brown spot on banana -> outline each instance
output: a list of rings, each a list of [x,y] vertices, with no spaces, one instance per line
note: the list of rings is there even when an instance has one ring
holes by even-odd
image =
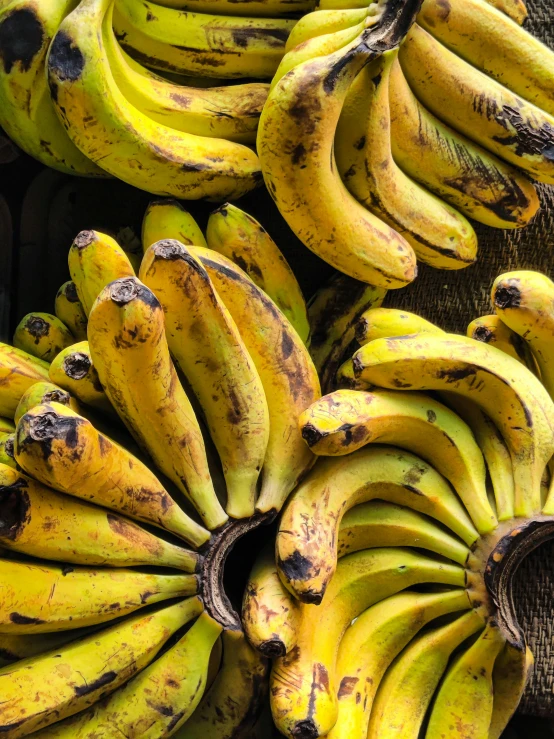
[[[21,71],[25,72],[29,70],[35,57],[43,47],[45,33],[40,21],[31,8],[20,8],[9,14],[0,25],[0,59],[5,73],[9,75],[14,66],[18,65]]]

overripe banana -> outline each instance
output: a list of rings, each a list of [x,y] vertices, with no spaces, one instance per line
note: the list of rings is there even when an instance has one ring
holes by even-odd
[[[55,302],[55,314],[68,328],[74,337],[74,340],[78,342],[86,339],[87,335],[87,316],[79,299],[75,283],[71,280],[64,283],[59,289],[56,295]]]
[[[13,346],[47,362],[51,362],[60,351],[74,343],[75,339],[69,330],[55,315],[35,312],[27,314],[16,327],[13,338]]]

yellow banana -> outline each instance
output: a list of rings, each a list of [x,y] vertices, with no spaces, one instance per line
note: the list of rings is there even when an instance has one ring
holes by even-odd
[[[54,315],[46,313],[28,313],[20,322],[14,331],[13,342],[14,347],[30,354],[46,362],[51,362],[61,350],[73,344],[75,340],[68,328]]]
[[[446,333],[434,324],[413,313],[392,308],[372,307],[363,313],[357,323],[355,337],[361,347],[378,338],[386,338],[415,333],[429,333],[441,335]]]
[[[50,42],[62,20],[74,6],[74,0],[46,0],[38,4],[32,0],[15,0],[2,3],[0,11],[0,58],[4,61],[0,67],[0,125],[9,137],[26,152],[48,166],[65,173],[96,177],[105,176],[104,172],[78,150],[67,135],[56,115],[45,76],[45,63]]]
[[[101,163],[103,169],[132,185],[156,194],[191,199],[206,197],[219,199],[239,197],[255,187],[261,180],[258,158],[249,148],[237,143],[180,132],[156,122],[131,104],[120,91],[111,73],[102,37],[102,26],[111,5],[111,0],[89,0],[79,5],[63,22],[50,47],[48,61],[49,81],[57,110],[69,135],[80,149]]]
[[[13,422],[9,419],[0,417],[0,433],[4,434],[7,433],[12,433],[15,429],[15,422]]]
[[[309,325],[306,306],[302,292],[294,274],[280,249],[260,223],[251,216],[230,203],[226,203],[211,214],[208,221],[206,236],[209,248],[221,254],[237,264],[275,303],[284,314],[295,329],[302,340],[306,343],[309,335]]]
[[[0,416],[13,418],[18,404],[23,394],[35,383],[41,381],[49,382],[48,363],[34,357],[26,352],[0,342]]]
[[[270,658],[283,656],[289,652],[296,642],[296,634],[298,630],[299,610],[298,603],[285,588],[280,579],[275,561],[274,544],[272,540],[258,556],[250,573],[243,597],[241,620],[248,640],[259,652]]]
[[[248,738],[266,693],[268,662],[249,645],[242,631],[225,630],[222,636],[223,648],[223,659],[221,668],[217,677],[210,689],[204,696],[192,716],[173,736],[177,739],[230,739],[242,735]]]
[[[342,456],[371,443],[393,444],[414,453],[433,465],[439,473],[448,479],[460,497],[479,533],[484,535],[495,529],[498,522],[487,498],[485,462],[469,427],[453,412],[440,403],[422,394],[387,391],[363,392],[345,389],[336,391],[318,400],[302,414],[299,420],[303,438],[315,454],[327,456]]]
[[[399,653],[429,621],[454,612],[470,609],[469,600],[465,590],[456,590],[425,594],[409,591],[388,598],[365,611],[347,630],[340,644],[337,661],[338,705],[338,717],[335,725],[328,735],[328,739],[366,739],[369,719],[374,697],[384,673],[392,661]]]
[[[168,239],[174,239],[185,245],[208,247],[205,238],[200,228],[190,213],[178,201],[170,199],[150,201],[145,213],[142,224],[142,243],[144,252],[157,241]]]
[[[114,567],[128,567],[144,565],[172,567],[193,573],[198,565],[198,555],[160,539],[131,521],[106,510],[66,495],[62,495],[49,489],[22,473],[0,465],[0,497],[3,513],[3,524],[0,530],[0,541],[6,549],[44,559],[83,565],[104,565]]]
[[[323,392],[330,392],[333,388],[337,369],[354,337],[356,328],[363,314],[369,309],[374,309],[380,306],[386,294],[385,290],[362,283],[340,273],[335,273],[327,283],[318,290],[308,304],[308,311],[310,327],[310,337],[309,350],[320,377]]]
[[[124,569],[103,569],[77,568],[0,559],[0,567],[3,589],[3,595],[0,607],[0,633],[29,634],[71,629],[105,622],[130,613],[148,604],[171,598],[193,595],[197,588],[196,576],[188,574],[150,574]]]
[[[443,626],[432,629],[417,638],[407,646],[393,662],[386,672],[377,692],[370,718],[367,739],[418,739],[422,723],[439,681],[446,668],[451,654],[458,646],[484,626],[481,616],[474,610]]]
[[[488,739],[493,707],[493,672],[494,664],[499,652],[505,644],[505,639],[496,625],[491,622],[478,638],[448,669],[435,697],[426,734],[427,739],[441,739],[447,735],[453,739],[471,737],[478,739]]]
[[[197,596],[146,615],[135,616],[109,628],[63,647],[23,661],[0,671],[0,688],[3,697],[0,713],[3,731],[12,739],[16,739],[79,712],[114,691],[148,665],[172,635],[202,611],[201,600]]]
[[[163,0],[162,4],[166,7],[176,9],[228,15],[264,17],[294,16],[298,13],[303,13],[313,10],[314,0]]]
[[[22,416],[37,406],[54,402],[68,407],[77,413],[79,412],[79,404],[72,398],[68,392],[50,382],[38,382],[33,385],[22,395],[15,412],[14,417],[14,424],[17,424]]]
[[[365,22],[373,9],[372,4],[368,7],[341,9],[319,10],[307,14],[300,18],[292,30],[287,40],[285,51],[288,52],[307,41],[328,34],[346,30]]]
[[[245,273],[228,259],[211,250],[195,249],[196,253],[206,269],[217,293],[231,314],[262,381],[269,409],[270,427],[269,440],[263,467],[261,488],[256,508],[260,512],[279,511],[291,491],[316,460],[303,441],[298,426],[298,419],[302,411],[320,396],[320,387],[316,371],[306,348],[297,334],[269,297],[249,279]]]
[[[425,0],[418,15],[418,23],[449,49],[514,92],[554,116],[554,52],[530,33],[484,0],[450,0],[446,15],[438,0]]]
[[[384,54],[361,70],[349,89],[338,124],[335,139],[335,153],[338,169],[348,190],[369,210],[401,234],[412,247],[421,261],[443,269],[461,269],[474,262],[477,254],[477,236],[468,221],[458,212],[405,175],[392,158],[389,92],[391,66],[397,58],[398,49]]]
[[[0,464],[13,469],[17,469],[17,463],[15,460],[14,452],[15,440],[15,432],[11,432],[9,433],[4,433],[0,434]]]
[[[60,404],[53,403],[35,407],[21,418],[18,425],[15,454],[18,462],[23,470],[44,484],[61,492],[81,498],[175,533],[196,547],[205,544],[210,534],[186,515],[176,504],[153,473],[138,459],[97,431],[90,422]]]
[[[87,316],[79,299],[75,283],[71,280],[64,283],[59,289],[56,295],[55,302],[55,314],[59,320],[65,324],[73,336],[75,341],[81,341],[86,339],[87,335]]]
[[[203,438],[194,412],[178,378],[170,357],[164,327],[164,314],[159,301],[151,291],[136,278],[124,278],[111,283],[100,294],[89,317],[88,332],[91,354],[102,385],[110,401],[137,441],[151,456],[160,470],[180,489],[195,506],[205,524],[213,530],[226,522],[227,516],[216,496],[209,470]]]
[[[554,145],[554,117],[521,98],[459,57],[433,38],[430,34],[415,23],[408,33],[400,49],[400,62],[409,85],[422,104],[446,123],[475,141],[499,157],[520,168],[541,182],[554,183],[554,158],[551,153]]]
[[[516,359],[533,372],[535,368],[533,356],[528,346],[524,340],[519,334],[512,330],[496,315],[488,315],[476,319],[469,324],[466,331],[466,335],[470,338],[492,345]]]
[[[513,228],[525,226],[536,213],[539,207],[539,199],[535,188],[525,175],[446,125],[421,105],[409,87],[399,63],[396,59],[391,69],[390,86],[391,145],[394,160],[406,174],[467,216],[487,225],[498,228]]]
[[[67,631],[38,634],[0,634],[0,666],[26,659],[56,649],[70,642],[87,635],[100,627],[82,627],[84,628]]]
[[[279,731],[289,737],[326,735],[335,724],[338,709],[336,677],[336,660],[341,638],[352,621],[373,604],[410,586],[420,583],[439,583],[464,587],[465,577],[463,568],[435,560],[408,549],[385,548],[367,550],[349,555],[341,559],[321,605],[301,605],[301,618],[296,647],[290,654],[276,660],[273,666],[270,695],[273,718]]]
[[[538,379],[518,362],[497,349],[465,337],[448,334],[441,336],[421,334],[410,336],[376,340],[358,350],[353,359],[355,375],[362,380],[385,388],[405,390],[444,390],[454,392],[472,400],[496,423],[512,456],[515,490],[515,515],[528,517],[541,509],[541,480],[544,469],[554,450],[554,434],[552,423],[554,408],[548,394]]]
[[[159,299],[165,315],[165,326],[169,349],[177,364],[186,377],[202,409],[213,441],[219,453],[227,488],[226,513],[235,518],[249,517],[254,513],[257,494],[257,485],[264,460],[270,431],[268,406],[262,382],[234,321],[215,289],[205,268],[191,250],[174,240],[162,240],[150,247],[143,258],[140,277]]]
[[[373,447],[369,446],[340,459],[321,459],[309,475],[298,488],[282,515],[276,542],[277,564],[284,583],[300,599],[309,603],[320,603],[337,565],[337,535],[343,513],[356,505],[377,498],[408,507],[436,519],[461,538],[468,546],[472,546],[479,536],[463,507],[444,478],[419,458],[391,447]]]
[[[495,661],[492,678],[493,684],[493,702],[491,722],[489,728],[488,739],[500,739],[505,728],[517,708],[521,698],[534,662],[533,653],[527,648],[513,645],[507,642]]]
[[[510,17],[520,25],[522,25],[528,15],[526,6],[524,0],[486,0],[490,5],[501,11]]]
[[[72,718],[37,733],[37,739],[90,739],[120,735],[130,737],[141,736],[150,739],[174,735],[178,728],[185,723],[198,704],[205,689],[211,651],[223,628],[204,611],[183,637],[160,657],[103,701]]]

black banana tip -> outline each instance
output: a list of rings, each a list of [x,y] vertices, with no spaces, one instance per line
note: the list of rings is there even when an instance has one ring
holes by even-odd
[[[301,436],[307,444],[311,448],[316,444],[324,437],[324,434],[318,430],[310,423],[307,423],[302,429]]]
[[[295,739],[315,739],[320,735],[315,725],[314,721],[310,719],[297,722],[291,732],[292,737]]]
[[[493,298],[494,305],[501,309],[518,308],[521,302],[521,293],[518,286],[512,282],[511,283],[500,285],[496,288]]]
[[[259,651],[266,657],[272,659],[285,656],[286,652],[286,648],[284,643],[278,638],[273,638],[275,639],[268,640],[259,645]]]

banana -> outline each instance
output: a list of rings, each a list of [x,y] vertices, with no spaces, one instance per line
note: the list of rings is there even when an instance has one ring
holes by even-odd
[[[276,543],[277,565],[284,584],[300,599],[309,603],[320,603],[337,565],[337,535],[342,516],[348,510],[361,503],[377,498],[408,507],[438,520],[470,546],[476,542],[479,536],[461,503],[442,476],[419,458],[391,447],[369,446],[340,459],[321,459],[307,478],[301,483],[282,514]]]
[[[515,515],[530,517],[541,508],[541,480],[544,469],[554,450],[554,434],[551,423],[554,407],[544,387],[534,375],[512,358],[495,348],[468,338],[449,334],[443,336],[421,334],[410,336],[376,340],[358,350],[353,359],[355,375],[362,380],[385,388],[407,390],[444,390],[454,392],[472,400],[496,423],[512,456],[515,491]]]
[[[304,15],[296,24],[289,35],[285,48],[287,53],[305,42],[317,37],[346,30],[365,22],[372,13],[374,6],[370,5],[369,7],[341,9],[319,10]]]
[[[245,144],[254,144],[260,113],[269,91],[269,86],[264,83],[249,83],[241,85],[221,86],[203,89],[175,84],[149,72],[124,52],[115,38],[112,27],[109,22],[104,28],[103,38],[111,72],[117,85],[130,103],[156,122],[182,132],[201,136],[219,138]]]
[[[357,323],[356,327],[355,336],[358,343],[363,346],[379,338],[387,338],[415,333],[430,333],[442,336],[445,332],[434,324],[413,313],[391,308],[372,307],[362,314]]]
[[[35,313],[26,314],[21,320],[15,330],[13,338],[13,344],[15,348],[22,350],[46,362],[51,362],[58,353],[65,348],[70,346],[76,341],[68,328],[54,315],[47,313]]]
[[[7,418],[0,418],[0,433],[4,434],[8,433],[12,433],[15,429],[15,422],[14,422]]]
[[[486,486],[486,471],[483,456],[468,426],[453,412],[440,403],[422,394],[388,391],[363,392],[345,389],[336,391],[318,400],[302,414],[299,421],[303,438],[315,454],[327,456],[342,456],[371,443],[393,444],[414,453],[433,465],[439,473],[448,479],[460,497],[479,533],[484,535],[495,529],[498,522],[488,500]]]
[[[498,9],[518,23],[520,25],[522,25],[528,15],[526,6],[524,0],[486,0],[490,5]]]
[[[64,173],[98,177],[105,176],[104,172],[78,150],[67,135],[56,115],[44,73],[47,52],[51,41],[65,15],[70,12],[74,4],[73,0],[46,0],[38,4],[32,0],[16,0],[2,3],[0,11],[0,117],[0,125],[9,137],[26,152],[46,165]]]
[[[135,272],[125,252],[113,238],[100,232],[89,230],[80,232],[74,240],[69,250],[68,259],[69,270],[79,298],[87,318],[97,297],[106,285],[119,278],[134,276]]]
[[[200,700],[205,689],[211,651],[223,628],[204,611],[183,637],[172,647],[138,674],[103,701],[94,705],[78,715],[50,728],[37,733],[37,739],[90,739],[113,736],[142,737],[153,739],[174,735],[176,731],[190,717]]]
[[[399,234],[368,211],[351,196],[341,180],[334,161],[333,144],[336,128],[343,102],[350,86],[358,74],[378,54],[370,49],[372,45],[394,45],[397,40],[396,26],[403,27],[402,19],[414,9],[409,2],[402,13],[388,12],[382,26],[364,32],[348,45],[330,54],[306,61],[296,66],[274,86],[262,113],[258,131],[257,146],[267,188],[284,218],[302,243],[335,268],[352,277],[379,287],[392,288],[402,287],[414,279],[416,272],[415,256],[411,247]]]
[[[101,508],[53,491],[20,472],[0,465],[0,498],[3,515],[0,530],[0,541],[6,549],[44,559],[90,566],[130,567],[144,565],[171,567],[194,573],[199,563],[199,555],[160,539],[129,520]]]
[[[70,393],[83,403],[92,407],[108,415],[115,416],[114,411],[102,387],[96,369],[93,364],[88,341],[83,341],[67,347],[54,357],[49,369],[49,376],[52,382]]]
[[[447,14],[440,6],[440,0],[425,0],[418,15],[418,23],[450,50],[509,89],[548,113],[554,116],[554,52],[511,19],[484,0],[450,0]]]
[[[430,620],[458,611],[468,610],[470,606],[467,594],[463,589],[425,594],[409,591],[388,598],[365,611],[347,630],[340,644],[337,661],[338,705],[338,719],[332,730],[327,734],[328,739],[366,739],[369,718],[374,697],[384,673],[392,661],[401,651]]]
[[[226,513],[235,518],[251,517],[255,509],[258,479],[263,465],[270,431],[268,406],[261,379],[242,339],[238,328],[216,291],[204,266],[192,252],[176,240],[162,240],[150,247],[143,258],[140,277],[159,299],[165,315],[165,326],[169,349],[177,364],[189,382],[203,411],[212,438],[219,454],[227,487]]]
[[[242,631],[225,630],[222,636],[223,646],[223,662],[219,673],[210,690],[206,692],[196,710],[187,722],[173,736],[177,739],[233,739],[240,736],[248,737],[261,708],[267,685],[268,662],[250,646]]]
[[[196,74],[226,78],[254,77],[259,78],[272,78],[283,55],[288,36],[295,24],[295,20],[268,18],[238,17],[190,12],[183,12],[146,1],[140,6],[128,0],[117,0],[114,12],[114,31],[123,48],[139,61],[153,68],[187,74]]]
[[[207,247],[206,239],[198,225],[190,213],[178,201],[170,199],[163,199],[150,202],[145,213],[142,224],[142,243],[144,252],[157,241],[168,239],[174,239],[186,245]]]
[[[536,189],[525,175],[446,125],[420,104],[408,85],[399,62],[395,60],[390,72],[390,92],[391,144],[394,161],[409,176],[467,216],[492,227],[511,229],[526,226],[536,213],[540,205]]]
[[[49,81],[57,110],[68,133],[80,149],[101,163],[104,170],[132,185],[156,194],[195,199],[202,197],[221,199],[239,197],[257,186],[261,179],[258,159],[254,152],[240,144],[219,139],[178,132],[153,120],[127,100],[119,89],[111,73],[102,37],[102,26],[111,5],[111,0],[88,0],[80,4],[63,22],[50,47],[48,59]]]
[[[22,395],[35,383],[41,381],[49,382],[48,363],[34,357],[26,352],[0,342],[0,416],[9,418],[13,418]]]
[[[262,654],[271,658],[283,656],[289,652],[295,644],[299,618],[299,607],[297,602],[286,589],[280,580],[275,561],[275,548],[272,540],[264,548],[257,558],[250,573],[243,597],[241,621],[246,635],[250,643]]]
[[[81,711],[115,690],[147,666],[172,635],[202,611],[202,604],[197,596],[168,607],[161,608],[150,614],[135,616],[102,631],[63,647],[29,659],[0,671],[0,688],[3,698],[0,715],[3,731],[12,739],[16,739]]]
[[[335,683],[337,653],[342,636],[352,621],[373,604],[410,586],[420,583],[440,583],[464,587],[465,577],[463,568],[426,557],[409,549],[384,548],[367,550],[348,555],[340,560],[335,574],[320,606],[303,604],[296,648],[290,654],[276,660],[273,666],[270,695],[273,718],[279,731],[289,737],[326,735],[335,724],[338,709],[337,690]]]
[[[88,333],[92,358],[102,385],[110,401],[137,441],[151,456],[160,470],[168,477],[195,506],[207,527],[213,529],[225,524],[227,517],[217,498],[210,475],[203,438],[196,417],[171,361],[164,326],[164,314],[159,301],[151,291],[137,279],[129,277],[115,281],[106,287],[99,296],[89,317]]]
[[[59,289],[56,295],[55,302],[55,314],[58,319],[65,324],[73,336],[75,341],[82,341],[86,339],[87,335],[87,316],[77,294],[77,290],[74,282],[70,280],[64,283]]]
[[[194,251],[205,267],[216,291],[239,328],[242,338],[262,381],[269,409],[270,427],[269,440],[263,467],[261,488],[256,508],[258,512],[278,512],[298,481],[314,463],[315,457],[303,442],[298,425],[298,419],[302,411],[320,396],[320,387],[317,373],[306,348],[297,334],[269,297],[249,279],[243,271],[229,260],[215,252],[199,248]]]
[[[97,431],[90,422],[62,405],[53,403],[35,407],[21,418],[18,424],[15,453],[18,463],[25,472],[44,484],[57,490],[108,508],[133,518],[171,531],[198,548],[208,540],[209,533],[186,515],[176,504],[153,473],[138,459]]]
[[[315,0],[162,0],[158,5],[185,10],[212,13],[227,15],[266,17],[294,16],[298,13],[303,13],[313,10]]]
[[[198,588],[195,574],[150,574],[124,569],[97,569],[40,564],[0,559],[0,571],[3,587],[3,596],[0,605],[0,633],[31,634],[72,629],[105,622],[123,616],[151,603],[194,594]]]
[[[533,355],[525,341],[521,336],[511,329],[496,315],[488,315],[476,319],[469,324],[466,331],[466,335],[470,338],[492,345],[519,361],[522,365],[534,372],[535,367]]]
[[[9,433],[4,433],[0,434],[0,464],[13,469],[17,469],[17,463],[15,460],[14,452],[15,438],[15,432],[11,432]]]
[[[385,290],[362,283],[340,273],[335,273],[326,284],[317,291],[308,304],[308,311],[310,327],[310,335],[309,350],[320,377],[323,392],[330,392],[333,388],[337,369],[354,337],[356,328],[366,310],[379,308],[386,294]]]
[[[209,218],[206,233],[208,247],[226,257],[242,268],[248,275],[275,303],[284,314],[306,344],[310,329],[305,301],[295,276],[284,256],[269,234],[257,220],[232,204],[226,203],[211,214]]]
[[[433,38],[430,34],[414,23],[401,47],[399,56],[403,71],[411,88],[422,104],[442,120],[501,158],[523,170],[541,182],[554,183],[554,117],[521,98],[459,57]]]
[[[523,648],[511,644],[507,642],[495,661],[492,678],[494,695],[492,713],[488,735],[488,739],[499,739],[518,706],[534,662],[533,655],[529,648]]]
[[[70,642],[87,635],[100,627],[85,627],[69,631],[47,633],[43,634],[0,634],[0,666],[6,665],[56,649]]]
[[[413,248],[419,260],[441,269],[462,269],[475,261],[477,252],[477,236],[468,221],[456,210],[433,195],[403,173],[393,159],[391,144],[389,89],[391,68],[399,53],[395,48],[364,67],[351,85],[342,109],[335,137],[335,153],[338,170],[349,191],[369,210],[401,234]]]
[[[446,668],[451,654],[460,644],[484,627],[482,617],[475,611],[470,611],[448,624],[428,631],[411,642],[391,664],[378,688],[370,718],[367,739],[418,739],[425,715],[439,681]]]
[[[459,656],[448,669],[435,697],[426,734],[427,739],[440,739],[445,736],[462,738],[469,737],[488,739],[493,707],[493,670],[495,661],[506,640],[496,625],[491,621],[472,646]]]
[[[71,396],[68,392],[50,382],[38,382],[33,385],[22,395],[15,412],[14,417],[14,424],[17,424],[22,416],[37,406],[54,402],[68,407],[77,413],[79,412],[79,405]],[[15,425],[13,429],[15,432]]]

